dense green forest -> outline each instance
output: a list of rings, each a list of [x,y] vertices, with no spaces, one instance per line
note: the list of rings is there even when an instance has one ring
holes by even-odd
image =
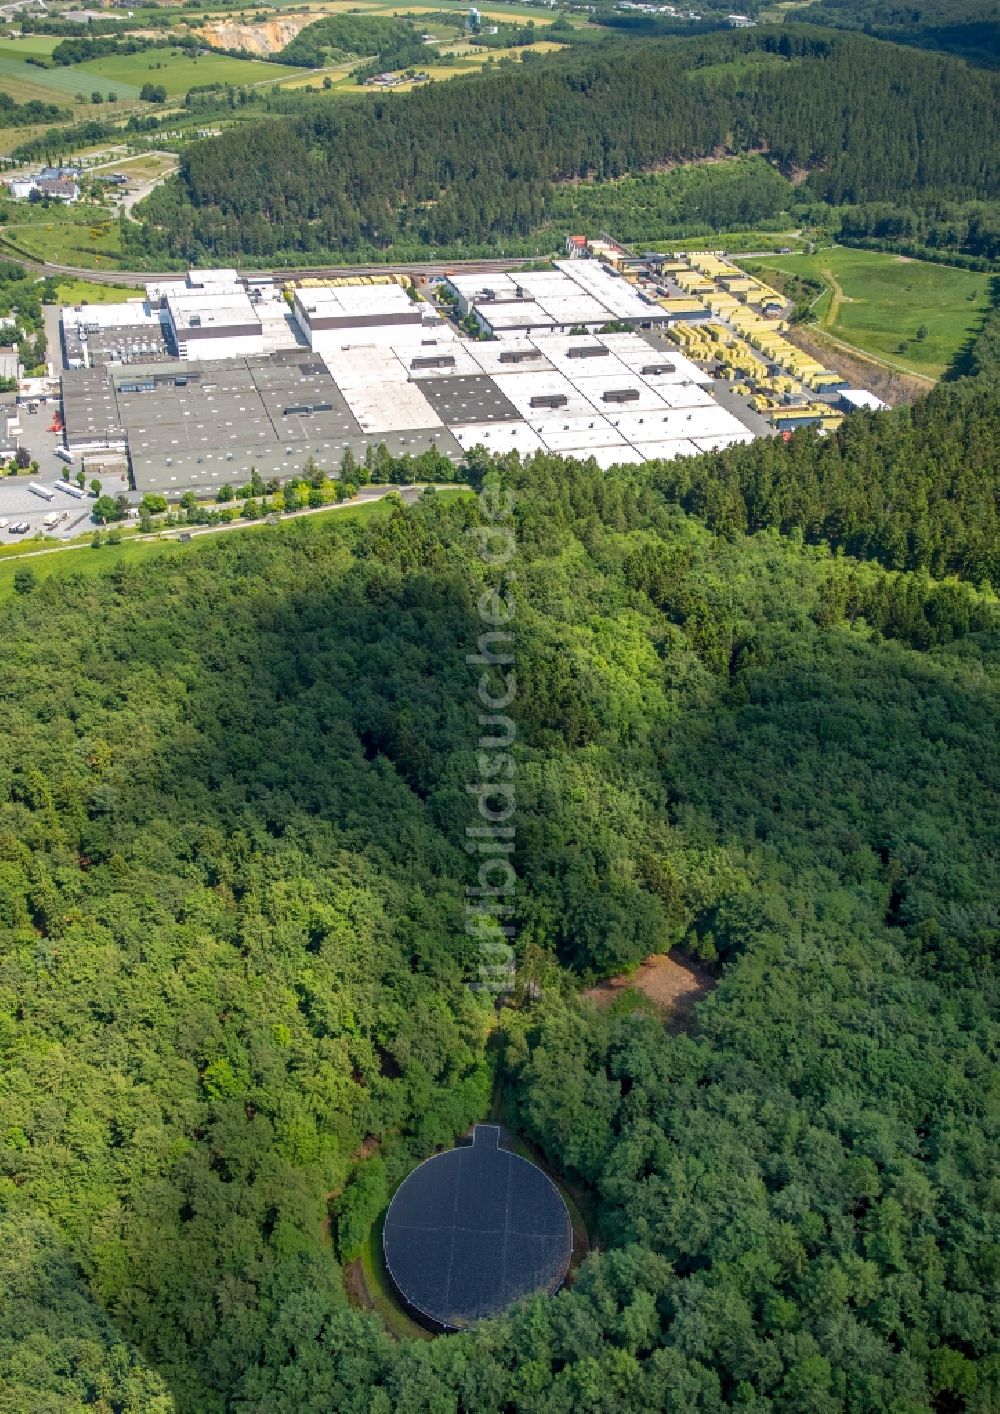
[[[403,239],[430,246],[482,245],[526,236],[545,225],[555,184],[573,179],[613,179],[708,155],[764,151],[776,169],[802,182],[801,197],[836,205],[925,199],[959,202],[996,200],[1000,192],[1000,104],[995,77],[957,62],[857,36],[763,28],[738,33],[565,51],[530,64],[357,105],[312,101],[295,116],[237,128],[185,150],[178,179],[159,188],[145,204],[145,224],[126,228],[129,253],[137,260],[179,256],[192,259],[294,260],[323,251],[348,253],[384,249]]]
[[[999,1405],[995,1113],[988,1108],[995,1030],[997,599],[979,581],[997,483],[997,321],[971,351],[971,374],[891,419],[856,414],[836,440],[811,435],[689,462],[602,472],[555,458],[467,459],[478,498],[424,498],[366,521],[312,520],[166,551],[100,571],[18,576],[0,625],[5,729],[0,746],[0,1191],[3,1213],[0,1407],[260,1414],[618,1414],[622,1411],[989,1414]],[[348,1306],[335,1256],[350,1257],[407,1169],[487,1111],[496,1092],[515,1125],[588,1195],[599,1245],[569,1289],[457,1338],[393,1344],[375,1316]],[[477,866],[463,847],[482,766],[475,652],[495,590],[513,613],[518,978],[507,1009],[470,987],[481,961],[462,912]],[[601,1017],[577,997],[580,984],[674,946],[697,958],[719,978],[687,1035],[628,1008]],[[499,571],[479,551],[498,514],[515,550]]]
[[[905,3],[901,0],[818,0],[795,12],[795,19],[865,31],[893,41],[959,54],[973,62],[995,67],[1000,66],[1000,15],[995,0],[920,0],[919,4]]]
[[[612,182],[588,182],[555,186],[546,203],[546,219],[556,229],[566,228],[587,231],[610,230],[624,242],[661,241],[677,230],[712,231],[750,229],[769,224],[799,205],[796,190],[790,181],[760,156],[681,166],[669,172],[622,178]]]
[[[992,269],[1000,259],[1000,203],[966,202],[908,202],[875,204],[842,208],[835,217],[838,238],[853,243],[904,250],[909,254],[952,260],[957,258]]]
[[[274,57],[281,62],[317,69],[348,57],[375,56],[382,68],[395,68],[426,61],[428,51],[422,44],[419,29],[411,22],[361,13],[329,16],[309,24]]]

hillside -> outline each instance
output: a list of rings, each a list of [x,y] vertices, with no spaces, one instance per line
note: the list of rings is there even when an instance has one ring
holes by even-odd
[[[547,55],[544,59],[362,105],[313,101],[291,117],[243,126],[185,150],[178,180],[159,189],[146,205],[145,228],[131,237],[136,258],[172,256],[211,262],[239,255],[250,261],[301,260],[322,252],[376,252],[392,246],[470,248],[526,237],[546,223],[554,183],[572,179],[607,180],[721,153],[765,152],[772,164],[801,184],[801,196],[828,206],[906,200],[996,201],[1000,193],[997,78],[956,61],[829,31],[762,29],[676,41],[623,42]],[[770,63],[742,62],[765,54]]]
[[[4,1314],[0,1382],[11,1410],[364,1411],[717,1411],[992,1410],[997,1406],[993,1128],[986,1102],[995,1005],[997,606],[980,581],[989,489],[996,486],[994,338],[985,335],[968,378],[888,420],[860,416],[838,437],[608,473],[546,457],[467,468],[480,494],[338,525],[336,518],[252,530],[96,574],[64,569],[4,603],[5,730],[0,750],[0,1023]],[[407,1169],[489,1111],[491,1099],[587,1197],[599,1246],[568,1291],[458,1338],[393,1344],[374,1314],[350,1307],[339,1275]],[[483,937],[463,926],[478,865],[464,847],[484,771],[476,646],[496,590],[513,612],[516,742],[503,772],[516,792],[516,986],[499,1013],[483,990]],[[686,1032],[579,999],[586,985],[673,947],[717,979]],[[507,569],[479,554],[482,531],[499,523],[515,550]],[[884,501],[857,501],[871,462],[885,464]],[[980,476],[960,473],[972,445]]]

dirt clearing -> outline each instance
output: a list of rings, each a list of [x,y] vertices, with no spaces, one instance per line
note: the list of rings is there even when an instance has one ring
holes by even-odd
[[[617,999],[630,991],[641,993],[661,1014],[671,1029],[681,1029],[690,1022],[695,1003],[713,988],[717,980],[706,971],[687,961],[682,962],[665,954],[651,956],[634,971],[611,978],[585,991],[582,995],[601,1009],[609,1008]]]
[[[812,326],[800,325],[787,331],[786,336],[791,342],[845,377],[853,387],[867,388],[891,406],[911,403],[924,394],[933,386],[933,380],[918,374],[893,369],[881,362],[867,356]]]

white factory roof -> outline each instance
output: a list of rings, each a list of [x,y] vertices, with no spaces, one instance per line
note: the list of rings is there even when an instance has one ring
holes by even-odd
[[[603,417],[571,417],[534,421],[530,424],[550,451],[565,455],[572,454],[586,455],[592,449],[599,446],[626,446],[626,439]]]
[[[493,381],[526,421],[533,423],[550,418],[567,418],[571,416],[591,416],[593,409],[587,399],[563,376],[555,372],[543,372],[496,374]],[[532,405],[533,400],[544,397],[565,397],[565,403],[555,407]]]
[[[221,334],[232,327],[260,323],[260,317],[244,288],[213,291],[190,291],[168,294],[166,301],[171,321],[178,334],[193,328],[211,328]]]
[[[666,401],[633,372],[615,373],[613,369],[606,376],[589,378],[580,382],[580,390],[596,410],[604,414],[623,410],[649,412],[667,409]],[[613,395],[619,392],[638,395],[627,397],[626,401],[618,402]]]
[[[484,373],[491,375],[518,371],[535,372],[550,370],[553,366],[536,339],[523,336],[512,335],[501,340],[478,341],[469,343],[466,347],[470,356]],[[515,363],[503,360],[505,355],[528,355],[523,360]]]
[[[482,370],[472,355],[469,345],[456,340],[452,342],[442,341],[429,341],[425,343],[411,343],[404,349],[399,350],[398,355],[409,376],[415,379],[449,377],[481,376]],[[420,366],[420,360],[443,358],[453,359],[453,363],[442,366]]]
[[[600,262],[591,260],[567,260],[556,262],[556,268],[567,275],[582,289],[594,297],[617,318],[641,321],[656,317],[662,317],[662,310],[655,304],[643,299],[632,285]]]
[[[745,430],[739,420],[717,404],[707,408],[679,409],[653,413],[627,412],[611,416],[612,423],[618,426],[627,440],[634,445],[682,438],[693,439],[739,434]]]
[[[663,312],[657,305],[642,298],[634,288],[599,262],[587,260],[556,261],[556,268],[549,271],[516,274],[456,275],[449,277],[450,283],[466,301],[474,305],[478,315],[495,330],[549,326],[600,325],[619,319],[635,322],[663,318]]]
[[[644,366],[670,363],[674,365],[674,372],[661,375],[646,375],[654,386],[660,386],[658,379],[670,382],[693,382],[708,386],[714,381],[710,375],[672,347],[655,348],[638,336],[630,333],[599,335],[599,340],[615,353],[628,366],[640,369]]]
[[[204,289],[232,287],[241,285],[241,278],[238,272],[231,268],[192,268],[188,270],[187,281],[190,288]]]
[[[492,329],[497,330],[530,328],[550,324],[550,317],[545,309],[537,302],[516,300],[509,302],[500,302],[480,301],[475,304],[476,312]]]
[[[147,283],[146,288],[148,298],[155,303],[163,296],[173,294],[198,293],[203,295],[225,291],[238,292],[243,290],[243,284],[237,271],[233,269],[190,269],[185,277],[178,276]]]
[[[496,298],[514,298],[521,280],[504,273],[456,275],[448,275],[448,283],[452,286],[466,299],[473,300]]]
[[[841,399],[855,409],[880,410],[886,409],[889,405],[869,391],[857,389],[847,389],[840,392]]]
[[[706,438],[694,438],[698,450],[703,452],[723,450],[730,446],[741,444],[748,444],[754,440],[753,433],[745,429],[740,433],[734,433],[730,435],[718,435]]]
[[[682,438],[676,438],[662,441],[640,443],[637,449],[641,454],[644,460],[671,460],[677,457],[694,455],[698,454],[698,448],[692,441]]]
[[[644,379],[657,393],[667,406],[677,408],[705,407],[714,405],[714,400],[710,392],[702,386],[692,382],[674,383],[654,378]]]
[[[524,421],[506,421],[486,424],[465,424],[451,430],[464,451],[479,444],[495,455],[515,450],[522,458],[546,450],[538,435]]]
[[[358,386],[350,390],[348,398],[349,405],[363,432],[367,434],[379,434],[414,429],[429,429],[443,426],[442,420],[431,406],[416,383],[402,380]]]
[[[395,284],[375,285],[322,286],[299,288],[295,291],[295,299],[306,315],[345,317],[421,312],[401,286]],[[430,306],[424,306],[429,313]]]
[[[607,349],[606,341],[596,334],[580,335],[560,335],[547,333],[539,336],[535,342],[540,350],[556,369],[578,383],[593,377],[602,378],[612,371],[622,378],[630,377],[631,370],[623,361]],[[595,356],[574,356],[572,350],[603,349],[602,353]]]
[[[342,390],[361,388],[376,388],[390,384],[409,382],[409,372],[391,346],[367,346],[362,350],[347,349],[325,350],[321,356],[331,374]]]
[[[146,324],[159,324],[159,312],[152,308],[147,300],[139,298],[117,303],[63,307],[61,311],[61,319],[64,327],[98,328],[105,329]]]

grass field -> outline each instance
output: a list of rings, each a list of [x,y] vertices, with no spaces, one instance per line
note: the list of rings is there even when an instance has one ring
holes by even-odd
[[[19,103],[34,99],[72,107],[75,115],[105,113],[108,107],[76,102],[76,94],[84,94],[88,101],[92,91],[115,92],[119,104],[136,102],[144,82],[163,84],[169,97],[181,97],[193,87],[217,83],[245,86],[278,81],[289,76],[288,66],[213,54],[194,57],[183,51],[151,50],[129,55],[112,55],[78,64],[42,69],[26,62],[29,56],[50,53],[60,39],[49,36],[30,36],[0,43],[0,87]]]
[[[28,256],[54,263],[90,269],[113,268],[120,256],[121,248],[118,222],[114,214],[103,208],[75,206],[52,206],[47,210],[19,202],[12,213],[15,218],[0,229],[0,240],[5,235]]]
[[[158,179],[176,168],[178,158],[158,152],[151,152],[129,157],[124,157],[119,160],[100,165],[93,174],[98,177],[106,177],[119,173],[125,175],[134,186]]]
[[[940,377],[979,325],[990,306],[991,276],[890,254],[835,247],[812,255],[777,256],[747,263],[747,267],[771,283],[771,276],[798,275],[821,281],[825,289],[813,308],[821,328],[828,334],[897,368],[927,376]],[[921,328],[926,332],[922,340],[916,337]]]
[[[251,86],[259,83],[276,82],[288,76],[288,67],[261,61],[237,59],[215,54],[192,58],[186,54],[159,50],[131,55],[116,55],[94,60],[72,67],[72,71],[92,75],[93,83],[111,86],[122,96],[138,97],[142,83],[149,82],[164,85],[169,97],[182,96],[194,87],[213,84],[231,84],[235,86]],[[93,86],[88,79],[87,87]]]
[[[663,251],[723,250],[731,254],[747,251],[778,250],[783,247],[799,248],[803,242],[797,234],[789,232],[740,231],[641,243],[644,249]]]
[[[133,287],[83,280],[66,279],[58,282],[57,293],[58,302],[62,305],[79,304],[98,304],[119,303],[142,295],[142,291]]]
[[[361,1260],[366,1290],[376,1312],[389,1332],[397,1339],[405,1339],[429,1341],[435,1338],[430,1332],[412,1320],[396,1299],[385,1265],[382,1239],[384,1216],[373,1225],[362,1252]]]

